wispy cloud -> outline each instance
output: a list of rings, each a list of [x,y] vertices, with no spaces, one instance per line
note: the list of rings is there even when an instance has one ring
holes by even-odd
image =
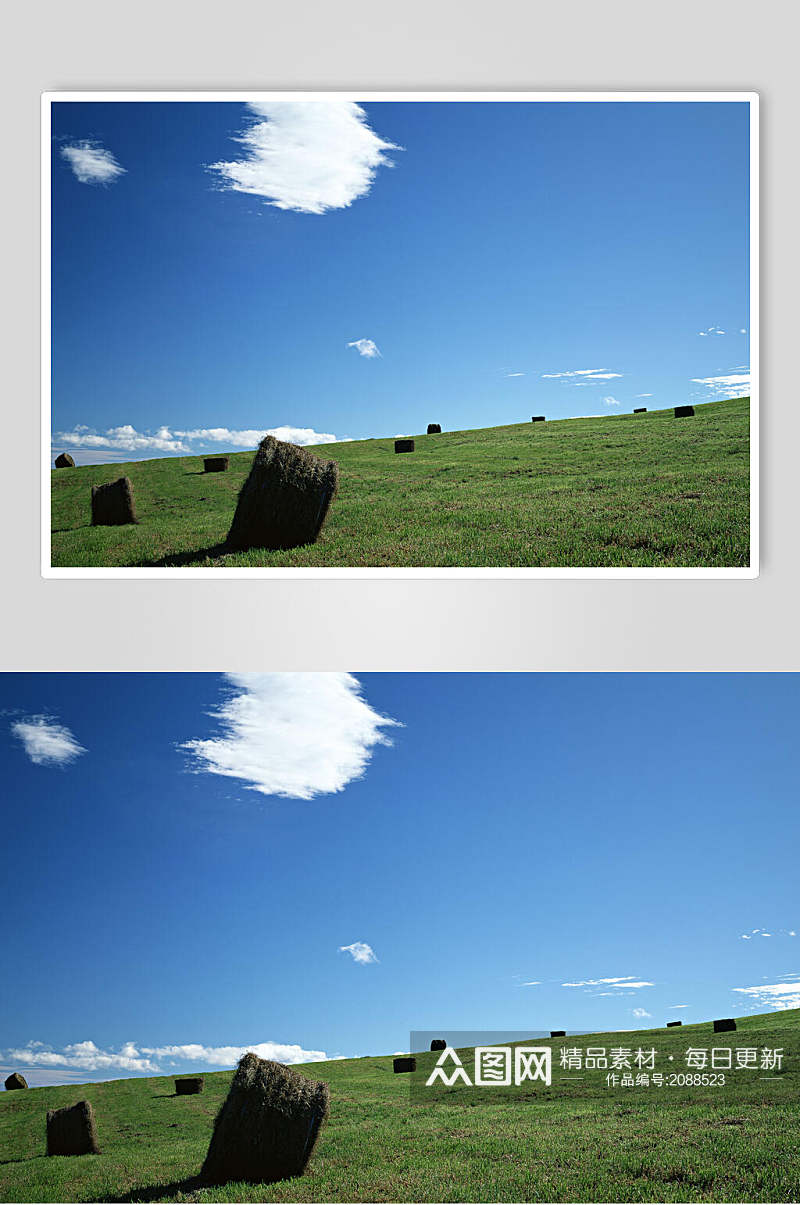
[[[605,396],[603,399],[604,404],[608,406],[619,406],[620,404],[619,400],[612,396]]]
[[[726,331],[715,325],[700,331],[696,333],[703,338],[711,335],[725,335]]]
[[[680,1005],[668,1006],[671,1009],[684,1009],[690,1007],[690,1005],[686,1004],[678,1004]]]
[[[81,140],[61,147],[61,155],[69,164],[76,178],[83,184],[109,184],[118,179],[126,170],[120,165],[112,152],[104,148],[100,143],[90,140]]]
[[[516,986],[536,986],[541,985],[541,981],[523,981]]]
[[[653,1015],[642,1008],[634,1008],[631,1010],[633,1016],[638,1019],[651,1017]]]
[[[605,369],[598,369],[596,370],[572,370],[553,373],[542,374],[542,379],[552,379],[583,378],[588,381],[597,381],[614,379],[622,376],[623,374],[616,372],[610,372]]]
[[[51,717],[44,715],[35,715],[11,723],[11,731],[22,743],[26,753],[34,764],[46,766],[66,766],[86,751],[68,728]]]
[[[782,928],[772,931],[767,931],[759,927],[752,930],[748,933],[744,933],[740,935],[740,939],[747,940],[751,940],[754,938],[770,938],[774,936],[784,936],[792,938],[796,937],[796,930]]]
[[[777,1010],[800,1008],[800,982],[795,981],[766,985],[760,985],[748,987],[738,987],[733,990],[750,998],[754,1006],[771,1008]]]
[[[373,340],[365,338],[361,338],[347,343],[347,348],[356,348],[360,356],[367,358],[373,358],[380,357],[381,354],[376,344]]]
[[[567,982],[562,984],[563,987],[572,988],[577,988],[603,986],[616,986],[620,988],[631,989],[654,986],[653,982],[638,980],[632,976],[626,977],[606,977],[581,981]]]
[[[522,372],[508,372],[504,374],[507,379],[524,377],[526,374]]]
[[[637,398],[648,398],[653,396],[653,394],[651,393],[641,393],[636,395]]]
[[[716,397],[732,397],[741,395],[750,391],[750,372],[748,368],[744,370],[723,375],[701,378],[692,378],[693,383],[701,385]]]
[[[35,1040],[22,1047],[2,1051],[4,1061],[24,1067],[45,1067],[57,1069],[74,1069],[88,1072],[107,1071],[124,1071],[157,1074],[167,1066],[188,1063],[197,1063],[212,1067],[231,1067],[249,1050],[261,1057],[285,1064],[325,1061],[330,1057],[323,1051],[304,1049],[301,1045],[265,1042],[243,1045],[210,1046],[190,1043],[154,1047],[144,1046],[130,1041],[115,1049],[102,1049],[89,1039],[56,1049]]]
[[[332,209],[346,208],[369,192],[379,167],[393,165],[386,152],[402,149],[383,139],[370,128],[365,111],[353,101],[284,101],[250,102],[247,107],[250,124],[235,140],[243,147],[241,159],[212,163],[208,169],[215,173],[223,188],[263,197],[270,206],[307,214],[322,214]]]
[[[222,732],[214,738],[189,740],[180,747],[190,754],[194,770],[241,779],[249,789],[268,795],[308,800],[318,795],[338,792],[351,782],[363,776],[375,746],[392,744],[382,729],[397,726],[397,721],[376,712],[363,697],[361,685],[355,677],[346,673],[280,673],[226,674],[230,694],[213,714]]]
[[[379,962],[371,946],[367,943],[361,941],[357,941],[349,945],[344,945],[339,947],[340,952],[345,952],[350,954],[356,963],[364,965]]]

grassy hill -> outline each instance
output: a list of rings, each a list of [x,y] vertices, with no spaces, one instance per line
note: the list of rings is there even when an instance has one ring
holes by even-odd
[[[724,1087],[608,1088],[604,1071],[585,1071],[583,1079],[566,1079],[557,1058],[564,1039],[550,1041],[554,1053],[552,1086],[530,1085],[514,1099],[492,1103],[489,1088],[482,1096],[463,1089],[446,1091],[429,1104],[411,1103],[408,1076],[393,1074],[391,1056],[311,1064],[300,1070],[331,1085],[331,1112],[306,1176],[269,1186],[235,1185],[204,1190],[195,1179],[209,1142],[213,1119],[231,1081],[231,1070],[207,1075],[203,1095],[175,1097],[172,1078],[137,1079],[0,1093],[0,1201],[713,1201],[797,1201],[800,1194],[800,1009],[739,1019],[737,1033],[714,1035],[709,1024],[566,1039],[566,1044],[656,1048],[658,1069],[684,1071],[686,1047],[783,1047],[782,1071],[727,1071]],[[96,1109],[101,1154],[70,1158],[45,1156],[45,1111],[88,1098]],[[420,1057],[418,1072],[426,1074],[436,1055]]]
[[[317,544],[286,552],[226,553],[223,546],[239,489],[252,463],[253,451],[233,455],[228,473],[204,475],[201,456],[52,470],[52,565],[60,567],[95,566],[295,567],[480,566],[745,567],[749,562],[749,397],[697,406],[695,418],[675,420],[672,410],[418,436],[414,454],[394,455],[392,438],[325,445],[319,452],[341,465],[340,492]],[[90,488],[123,475],[131,477],[140,524],[121,528],[91,528]]]

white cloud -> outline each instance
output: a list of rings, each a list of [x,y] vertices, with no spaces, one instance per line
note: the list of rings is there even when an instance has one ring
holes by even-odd
[[[506,378],[517,378],[524,377],[526,374],[522,372],[509,372],[505,374]]]
[[[648,398],[653,396],[653,394],[651,393],[641,393],[636,395],[637,398]]]
[[[191,740],[180,746],[192,755],[195,770],[241,779],[261,794],[308,800],[320,794],[336,793],[363,775],[375,746],[392,744],[381,730],[398,722],[376,712],[364,699],[359,681],[348,673],[281,672],[225,675],[232,690],[214,714],[222,727],[222,736]]]
[[[796,982],[767,985],[762,985],[731,989],[751,998],[753,1004],[760,1007],[766,1007],[778,1010],[800,1008],[800,983]]]
[[[561,985],[564,987],[587,987],[605,985],[618,985],[623,988],[637,988],[655,986],[653,982],[636,980],[635,977],[608,977],[582,981],[566,982]]]
[[[364,942],[358,941],[348,945],[344,945],[339,948],[340,952],[345,952],[350,954],[355,962],[364,965],[379,962],[371,946]]]
[[[541,981],[524,981],[517,986],[536,986],[541,984]]]
[[[773,932],[769,932],[759,927],[754,929],[748,934],[744,933],[740,935],[740,939],[747,940],[751,940],[755,936],[759,936],[763,938],[770,938],[774,936],[782,936],[795,937],[797,933],[793,930],[783,928],[777,929]]]
[[[612,396],[607,396],[603,398],[604,404],[608,406],[617,406],[621,404],[617,399]]]
[[[331,209],[345,208],[369,192],[379,166],[393,166],[385,152],[402,149],[377,135],[368,125],[366,112],[352,101],[283,101],[251,102],[247,107],[252,122],[235,140],[243,147],[243,156],[235,161],[214,163],[208,168],[217,174],[223,188],[263,197],[268,204],[279,209],[311,214],[322,214]]]
[[[710,335],[725,335],[726,331],[713,324],[712,326],[703,330],[698,332],[698,335],[702,337],[706,337]]]
[[[740,328],[739,334],[745,334],[747,333],[747,329],[745,328]]]
[[[164,424],[154,432],[138,432],[131,424],[114,427],[101,434],[80,424],[69,431],[58,432],[53,435],[52,444],[54,449],[68,450],[89,449],[136,453],[152,451],[173,454],[197,454],[210,444],[223,444],[236,448],[254,448],[267,433],[278,439],[303,446],[338,442],[334,434],[317,432],[312,428],[300,428],[292,426],[283,426],[267,429],[231,429],[224,427],[174,431]]]
[[[555,379],[581,377],[587,378],[589,380],[608,380],[621,377],[624,374],[613,372],[608,372],[604,369],[597,370],[573,370],[560,372],[556,373],[542,374],[542,379]]]
[[[347,343],[347,348],[356,348],[360,356],[368,358],[374,358],[382,356],[379,349],[373,340],[365,338],[361,338]]]
[[[692,378],[692,382],[704,386],[716,397],[728,397],[739,396],[750,391],[750,373],[749,368],[745,371],[704,378]]]
[[[22,743],[26,753],[34,764],[48,766],[66,766],[87,750],[80,744],[69,729],[48,716],[39,715],[13,722],[10,730]]]
[[[61,155],[70,165],[75,176],[83,184],[108,184],[119,178],[126,170],[118,162],[112,152],[104,148],[97,142],[89,140],[81,140],[61,148]]]
[[[637,1018],[648,1018],[653,1015],[648,1012],[642,1008],[633,1008],[632,1011],[632,1015]]]
[[[689,1005],[685,1004],[680,1004],[673,1006],[668,1006],[672,1009],[684,1009],[690,1007]]]
[[[247,1051],[254,1051],[259,1057],[287,1064],[325,1061],[329,1057],[324,1051],[306,1050],[298,1045],[265,1042],[249,1045],[212,1047],[199,1044],[188,1044],[146,1048],[130,1041],[125,1043],[117,1050],[100,1048],[90,1039],[55,1050],[38,1041],[3,1052],[6,1061],[28,1067],[72,1068],[90,1072],[110,1070],[157,1074],[162,1070],[163,1064],[201,1063],[207,1066],[232,1067]]]

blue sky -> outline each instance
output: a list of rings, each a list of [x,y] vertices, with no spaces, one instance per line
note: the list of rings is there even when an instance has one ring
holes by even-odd
[[[748,391],[748,106],[744,103],[364,103],[303,103],[57,102],[52,107],[53,341],[53,446],[86,463],[252,446],[266,429],[301,443],[419,432],[432,420],[451,430],[527,421],[534,412],[557,418],[736,396]]]
[[[22,1068],[32,1084],[230,1066],[249,1044],[283,1061],[407,1050],[410,1030],[629,1029],[800,1005],[797,893],[791,855],[800,837],[796,800],[799,676],[746,674],[292,675],[0,675],[4,795],[4,862],[9,894],[0,925],[9,990],[0,996],[0,1067]]]

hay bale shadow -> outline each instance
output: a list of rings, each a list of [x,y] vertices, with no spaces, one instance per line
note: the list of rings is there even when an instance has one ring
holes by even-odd
[[[163,1201],[180,1193],[190,1194],[208,1186],[197,1175],[180,1180],[148,1186],[138,1189],[134,1189],[127,1193],[116,1196],[106,1196],[92,1199],[93,1205],[98,1205],[99,1202],[106,1202],[110,1205],[126,1205],[126,1203]]]

